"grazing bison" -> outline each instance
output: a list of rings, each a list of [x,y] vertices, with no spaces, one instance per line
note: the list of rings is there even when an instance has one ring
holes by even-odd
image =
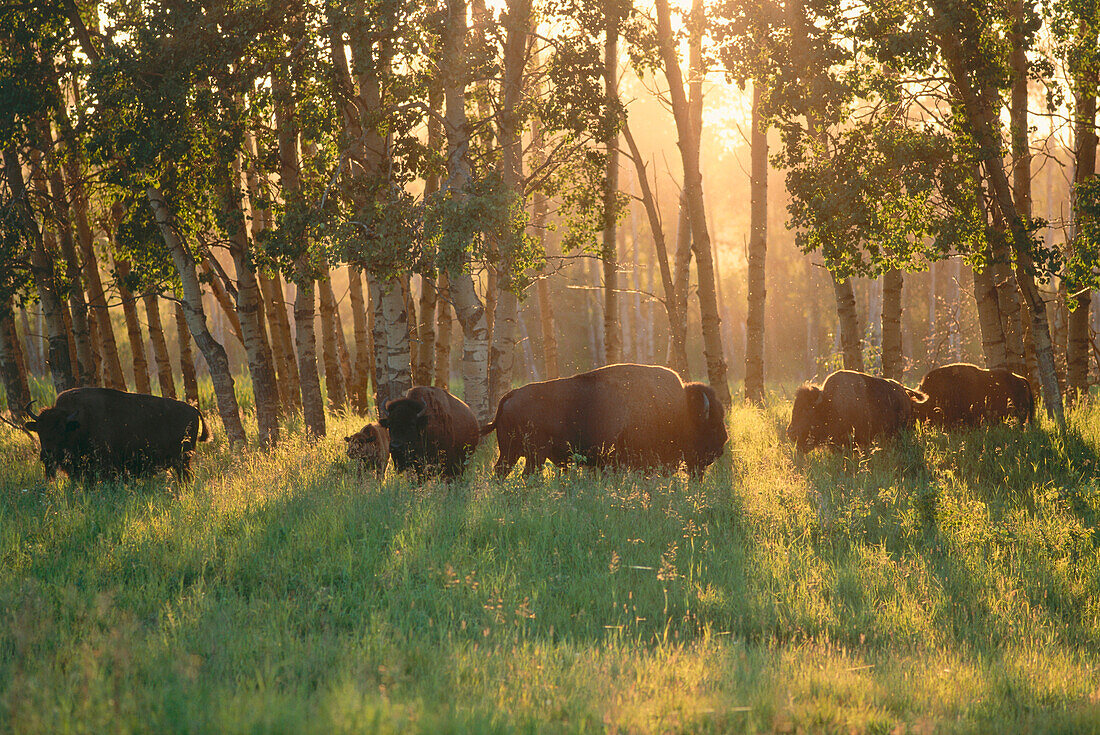
[[[198,410],[190,405],[176,400],[149,395],[129,393],[107,388],[83,387],[61,392],[52,408],[44,410],[25,425],[27,429],[37,433],[41,444],[40,458],[49,479],[61,468],[71,477],[83,480],[112,477],[123,474],[144,475],[170,468],[183,480],[190,475],[190,460],[198,441],[207,441],[210,437],[206,423]]]
[[[478,423],[470,408],[465,403],[446,391],[436,387],[418,386],[407,391],[404,397],[388,401],[385,406],[386,416],[378,422],[389,432],[389,452],[399,473],[411,468],[419,475],[438,469],[446,479],[453,479],[461,474],[468,459],[475,449],[480,438]]]
[[[383,475],[389,458],[389,432],[379,423],[369,423],[358,432],[350,436],[345,437],[347,456],[358,463],[361,467],[365,467],[379,475]]]
[[[723,408],[712,387],[698,383],[684,384],[677,373],[664,367],[619,363],[570,377],[533,383],[508,392],[500,400],[494,420],[481,430],[484,435],[496,430],[500,454],[494,469],[499,477],[506,476],[520,457],[525,457],[525,475],[537,471],[548,460],[563,468],[578,454],[589,464],[643,469],[652,467],[677,468],[682,461],[694,475],[700,473],[722,454],[727,439]]]
[[[807,452],[820,445],[868,447],[880,438],[888,438],[904,427],[913,425],[914,407],[927,399],[923,394],[906,388],[895,381],[854,371],[842,370],[828,376],[821,387],[808,384],[799,388],[795,397],[790,424],[785,433],[800,451]]]
[[[994,423],[1015,417],[1023,424],[1032,420],[1034,412],[1034,399],[1030,385],[1027,379],[1004,368],[986,370],[972,364],[958,363],[935,368],[926,374],[917,389],[928,395],[928,401],[915,408],[916,419],[944,428],[971,427],[986,423]]]

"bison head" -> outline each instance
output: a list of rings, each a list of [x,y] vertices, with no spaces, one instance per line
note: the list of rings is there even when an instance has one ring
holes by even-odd
[[[829,414],[829,404],[827,396],[819,387],[807,384],[799,388],[795,396],[791,420],[786,430],[786,437],[794,443],[799,451],[806,452],[811,450],[825,438]]]
[[[429,421],[428,408],[425,403],[414,398],[399,398],[387,402],[385,406],[386,416],[380,419],[379,424],[389,432],[389,450],[398,471],[403,471],[409,466],[423,460],[427,451],[424,433]]]
[[[384,473],[389,456],[389,433],[381,424],[371,422],[357,433],[344,438],[347,445],[347,456],[379,474]]]
[[[725,423],[725,410],[715,391],[711,386],[700,383],[687,383],[684,388],[687,401],[689,416],[694,428],[695,438],[694,451],[698,461],[705,468],[721,456],[728,438]]]
[[[55,408],[45,410],[24,425],[27,430],[37,433],[40,441],[40,460],[43,464],[46,477],[51,480],[55,475],[58,469],[67,466],[67,460],[72,456],[80,426],[79,418],[76,412],[69,413]]]

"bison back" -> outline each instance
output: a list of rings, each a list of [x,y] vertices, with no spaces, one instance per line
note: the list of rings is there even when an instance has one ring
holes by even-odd
[[[828,434],[831,441],[839,445],[853,443],[860,446],[868,446],[880,437],[891,436],[908,423],[912,418],[909,396],[904,387],[894,381],[853,371],[844,370],[834,373],[827,378],[821,389],[829,399],[830,411]]]
[[[204,421],[197,409],[183,402],[151,395],[130,393],[106,388],[76,388],[58,395],[54,408],[74,416],[79,425],[76,431],[79,443],[93,453],[108,470],[142,473],[173,466],[194,450],[196,443],[205,431]]]
[[[675,372],[662,367],[622,364],[607,366],[571,377],[533,383],[513,391],[502,400],[496,427],[503,453],[513,444],[522,444],[525,450],[516,453],[541,455],[559,464],[566,462],[571,453],[583,455],[589,463],[635,466],[678,461],[678,430],[682,428],[686,412],[683,383]]]

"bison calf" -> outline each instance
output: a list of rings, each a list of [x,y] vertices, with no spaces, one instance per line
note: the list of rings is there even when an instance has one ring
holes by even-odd
[[[928,401],[916,408],[917,419],[942,428],[974,427],[984,423],[996,423],[1015,416],[1022,424],[1032,420],[1034,412],[1034,399],[1030,384],[1027,379],[1004,368],[986,370],[972,364],[958,363],[935,368],[926,374],[917,388],[928,396]]]
[[[506,476],[520,457],[525,458],[525,475],[536,471],[548,460],[562,468],[580,454],[588,464],[643,469],[654,467],[674,469],[683,461],[692,473],[699,474],[722,454],[727,439],[723,408],[712,387],[697,383],[684,384],[677,373],[664,367],[619,363],[570,377],[533,383],[511,391],[501,398],[494,420],[481,430],[485,434],[496,431],[500,455],[494,468],[498,476]]]
[[[170,468],[183,480],[190,475],[190,461],[198,441],[207,441],[210,437],[206,424],[200,412],[191,405],[175,400],[151,395],[129,393],[107,388],[85,387],[64,391],[58,396],[54,406],[44,410],[25,425],[27,429],[37,433],[41,444],[40,458],[49,479],[61,468],[71,477],[83,480],[111,477],[123,474],[142,475]]]
[[[913,423],[914,407],[927,399],[923,394],[906,388],[895,381],[854,371],[842,370],[828,376],[821,387],[808,384],[798,389],[794,401],[791,420],[786,432],[788,439],[795,443],[799,451],[807,452],[820,445],[870,447],[876,440],[890,438],[901,429]]]
[[[378,423],[389,431],[389,451],[397,471],[401,472],[411,468],[419,475],[432,471],[440,471],[445,479],[453,479],[461,474],[480,437],[478,423],[470,408],[465,403],[446,391],[435,387],[418,386],[408,390],[404,397],[388,401],[385,406],[386,415]]]
[[[364,467],[379,475],[384,474],[389,457],[389,432],[379,423],[370,423],[358,432],[350,436],[345,437],[347,456],[358,463],[360,467]]]

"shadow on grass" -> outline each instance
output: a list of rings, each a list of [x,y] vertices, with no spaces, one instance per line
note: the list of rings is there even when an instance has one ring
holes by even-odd
[[[1070,501],[1075,493],[1091,514],[1096,482],[1071,479],[1096,456],[1088,438],[1066,439],[1062,449],[1039,432],[1010,453],[994,448],[1014,445],[996,429],[965,436],[912,435],[864,458],[817,453],[797,465],[764,416],[745,416],[729,453],[699,483],[681,475],[654,476],[581,470],[496,481],[488,477],[492,448],[480,449],[471,472],[453,486],[414,484],[409,478],[361,479],[337,455],[339,441],[237,457],[216,445],[186,492],[124,487],[55,498],[60,507],[89,503],[74,522],[44,506],[5,506],[29,529],[12,548],[29,555],[0,577],[0,591],[9,599],[30,582],[37,592],[16,609],[21,624],[0,637],[0,646],[59,691],[90,678],[94,695],[136,712],[152,707],[152,722],[242,722],[309,725],[320,704],[300,705],[314,695],[360,701],[363,718],[402,721],[388,694],[400,691],[406,702],[430,697],[433,715],[409,726],[486,730],[525,722],[493,711],[517,680],[544,698],[555,692],[531,681],[536,663],[579,704],[562,706],[577,722],[606,706],[587,690],[622,674],[614,652],[664,662],[715,639],[731,642],[712,664],[733,673],[715,675],[740,696],[757,692],[763,728],[778,721],[784,707],[767,708],[762,687],[737,687],[761,665],[774,667],[773,690],[793,692],[840,687],[836,701],[905,687],[906,667],[886,662],[930,655],[929,667],[965,661],[980,669],[973,692],[1036,714],[1063,701],[1030,682],[1026,659],[998,659],[1008,649],[1046,653],[1095,644],[1096,550],[1089,517]],[[841,670],[818,682],[816,646],[847,668],[879,667],[857,676]],[[1021,473],[1013,492],[986,487],[994,466]],[[897,698],[889,713],[919,712],[924,700]],[[449,695],[474,691],[482,698],[463,710]],[[0,682],[30,681],[7,670]],[[736,647],[752,648],[746,659],[736,659]],[[36,617],[51,621],[39,630],[29,623]],[[113,693],[142,690],[135,700]],[[1014,672],[998,680],[998,665]]]

